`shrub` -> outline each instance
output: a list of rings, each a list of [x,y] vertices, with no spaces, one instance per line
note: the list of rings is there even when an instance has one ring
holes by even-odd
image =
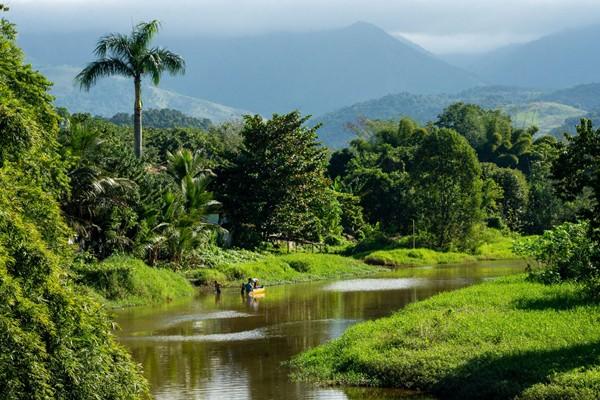
[[[302,273],[307,272],[310,270],[310,266],[309,262],[302,260],[292,260],[288,262],[289,266],[296,271]]]
[[[592,258],[597,249],[589,237],[588,223],[564,223],[538,237],[525,239],[515,244],[515,252],[533,258],[537,264],[537,268],[531,268],[531,277],[547,282],[566,280],[573,280],[586,281],[598,275],[598,269],[592,262]]]

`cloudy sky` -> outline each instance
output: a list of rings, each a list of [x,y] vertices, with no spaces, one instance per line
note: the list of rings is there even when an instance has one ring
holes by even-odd
[[[107,31],[129,29],[134,21],[157,18],[163,21],[163,34],[184,35],[190,34],[237,35],[258,34],[273,31],[305,31],[341,27],[357,21],[366,21],[378,25],[390,33],[403,35],[435,53],[480,52],[511,43],[525,42],[552,32],[600,22],[600,0],[595,0],[0,0],[10,6],[10,19],[17,22],[21,32],[44,32],[48,31],[75,32],[82,30]]]

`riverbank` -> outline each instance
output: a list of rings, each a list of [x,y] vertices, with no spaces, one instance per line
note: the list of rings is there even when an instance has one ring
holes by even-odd
[[[198,285],[211,285],[215,280],[224,286],[238,286],[249,277],[258,277],[264,285],[271,285],[329,279],[343,278],[366,275],[381,271],[382,269],[352,258],[332,254],[312,253],[293,253],[281,255],[265,255],[256,260],[239,263],[230,263],[218,265],[212,268],[200,268],[184,272],[186,277]]]
[[[87,288],[101,302],[112,308],[166,303],[193,297],[196,291],[184,276],[167,269],[147,266],[142,260],[126,256],[113,256],[99,263],[82,265],[75,268],[77,282]]]
[[[584,298],[580,287],[573,284],[548,286],[527,281],[524,275],[500,279],[457,291],[441,294],[427,300],[412,304],[390,317],[358,324],[346,331],[341,337],[298,356],[291,363],[294,378],[324,384],[340,384],[362,386],[396,387],[433,393],[441,398],[454,399],[559,399],[596,399],[600,397],[600,304],[591,302]]]
[[[488,229],[485,234],[487,235],[485,242],[477,246],[471,254],[463,252],[441,252],[424,248],[417,248],[415,249],[403,247],[398,248],[391,244],[390,248],[376,249],[372,251],[366,251],[356,255],[355,258],[362,258],[366,264],[393,267],[430,266],[445,264],[457,264],[470,263],[480,261],[509,260],[520,259],[521,257],[515,254],[512,250],[515,240],[519,240],[520,237],[503,236],[500,232],[494,230]],[[406,242],[401,244],[405,246]]]

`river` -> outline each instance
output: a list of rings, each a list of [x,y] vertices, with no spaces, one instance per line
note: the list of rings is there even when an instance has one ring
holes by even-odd
[[[119,339],[131,352],[136,361],[143,365],[144,373],[151,385],[153,395],[159,400],[216,399],[384,399],[403,397],[424,399],[425,397],[393,390],[330,388],[316,387],[309,384],[291,382],[288,377],[289,370],[281,363],[306,349],[316,346],[340,335],[351,325],[361,321],[387,316],[409,303],[424,299],[440,292],[457,289],[495,277],[523,271],[523,262],[495,262],[402,270],[370,276],[366,278],[318,282],[268,287],[264,298],[253,300],[242,297],[237,289],[227,289],[219,296],[212,294],[200,294],[193,300],[161,307],[133,308],[117,312],[115,318],[120,326]]]

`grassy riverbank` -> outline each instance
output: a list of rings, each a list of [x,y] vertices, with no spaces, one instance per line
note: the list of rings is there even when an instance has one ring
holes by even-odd
[[[327,384],[339,384],[399,387],[430,392],[442,398],[455,399],[567,399],[600,399],[600,305],[589,301],[581,295],[581,288],[573,284],[548,286],[526,281],[523,275],[505,278],[449,293],[444,293],[427,300],[412,304],[390,317],[359,324],[351,328],[339,338],[298,356],[291,364],[295,378]]]
[[[165,303],[191,297],[195,292],[194,288],[182,275],[167,269],[151,267],[147,266],[143,261],[128,256],[113,256],[99,263],[82,265],[76,268],[77,279],[79,283],[85,285],[101,297],[101,301],[113,307],[144,305]]]
[[[515,255],[512,250],[513,244],[516,238],[504,236],[497,231],[489,229],[486,232],[486,240],[475,248],[472,254],[461,252],[439,252],[434,250],[422,248],[394,248],[393,245],[389,248],[367,252],[357,255],[357,257],[362,258],[367,264],[395,267],[466,263],[487,260],[501,260],[516,259],[520,257]]]
[[[361,261],[355,259],[332,254],[308,253],[294,253],[282,255],[265,255],[259,259],[240,263],[232,263],[222,264],[212,268],[201,268],[185,272],[186,277],[200,284],[210,284],[216,280],[226,286],[236,286],[249,277],[259,277],[262,283],[268,285],[315,280],[330,279],[364,275],[379,271],[377,267],[367,265]]]

